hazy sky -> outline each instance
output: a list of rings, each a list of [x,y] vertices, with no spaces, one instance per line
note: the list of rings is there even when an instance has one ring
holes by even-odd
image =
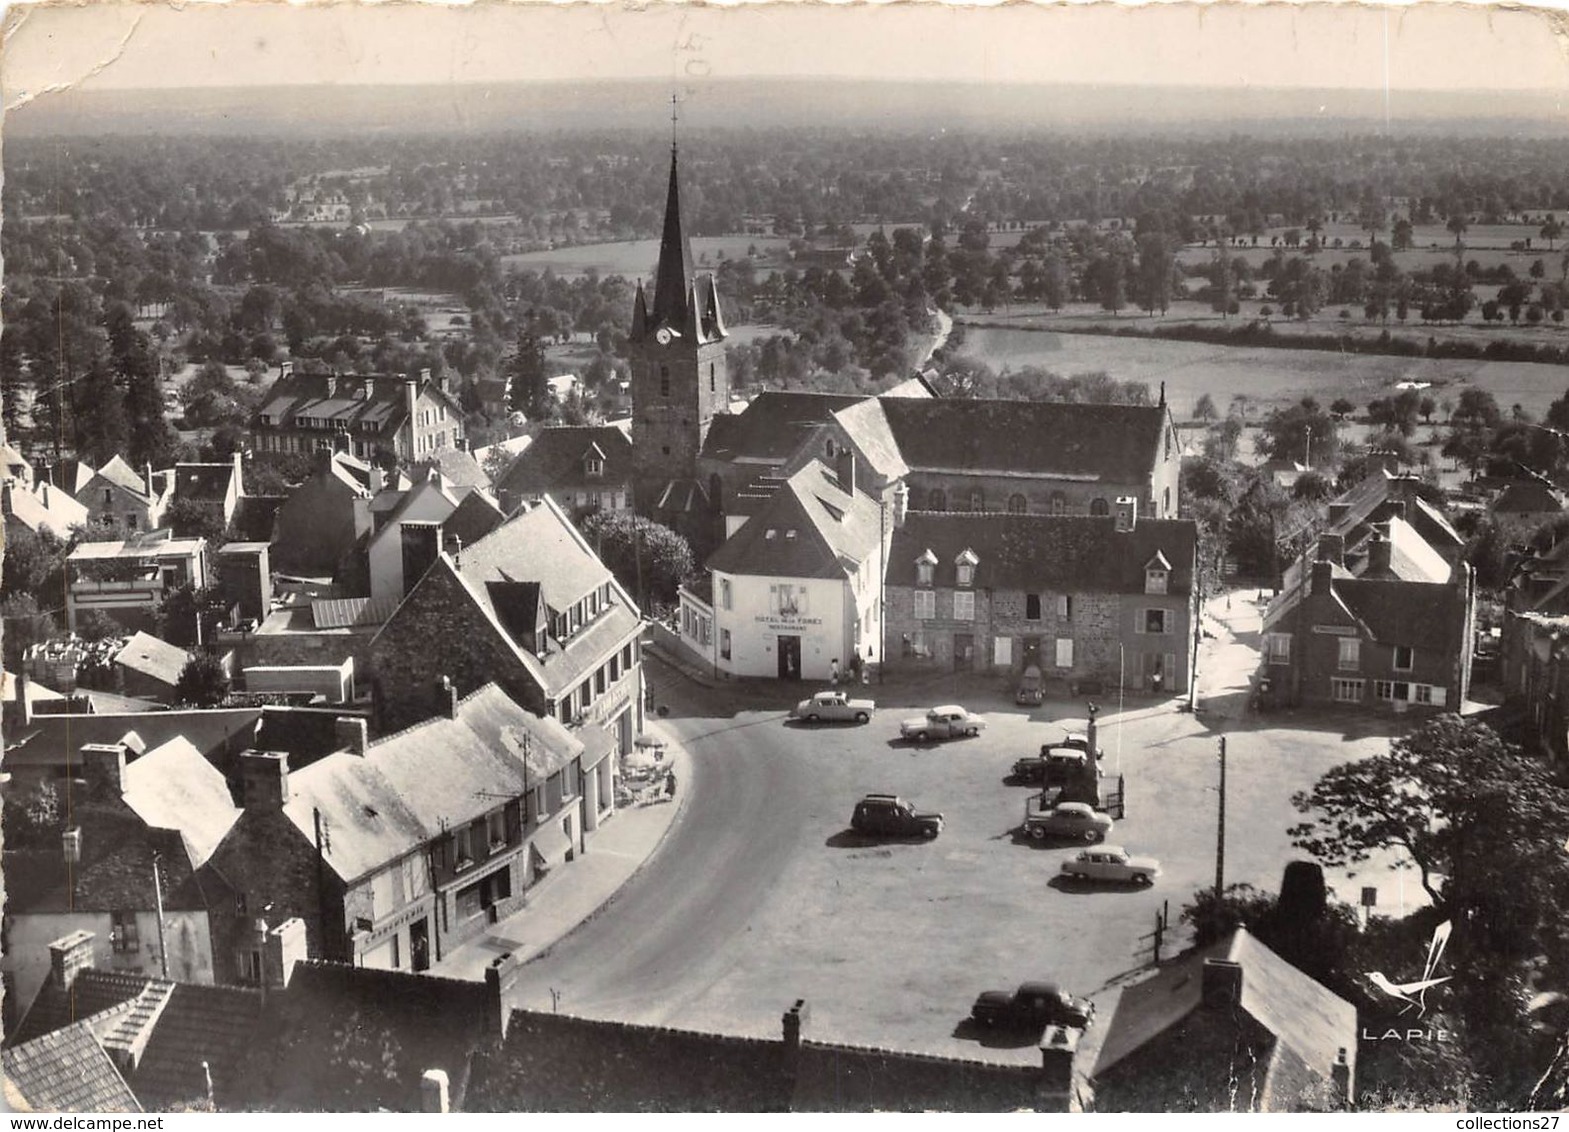
[[[360,84],[778,76],[1235,86],[1243,99],[1249,86],[1533,90],[1569,88],[1569,63],[1547,13],[1450,4],[1381,10],[1347,5],[1097,7],[950,7],[935,3],[886,7],[829,7],[776,4],[723,10],[656,6],[636,11],[616,5],[486,4],[468,8],[413,4],[286,6],[281,4],[161,5],[96,3],[83,7],[10,9],[0,79],[7,107],[63,85],[94,89],[332,83]]]

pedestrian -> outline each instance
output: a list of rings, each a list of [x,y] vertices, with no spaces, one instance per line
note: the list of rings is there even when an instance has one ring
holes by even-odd
[[[1158,670],[1152,674],[1151,679],[1152,691],[1157,696],[1161,695],[1163,680],[1163,674]]]
[[[667,772],[665,784],[665,793],[668,800],[673,800],[676,790],[676,777],[673,770]]]
[[[831,685],[838,686],[840,672],[838,659],[834,658],[831,662]]]
[[[853,654],[850,664],[852,683],[860,683],[863,664],[858,650]]]

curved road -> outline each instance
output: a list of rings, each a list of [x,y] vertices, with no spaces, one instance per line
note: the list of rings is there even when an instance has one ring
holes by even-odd
[[[785,863],[799,847],[799,814],[808,799],[812,776],[797,760],[783,756],[778,711],[740,711],[730,718],[691,715],[697,708],[692,684],[667,674],[659,698],[672,709],[664,726],[679,737],[694,762],[684,809],[654,855],[608,906],[554,947],[523,967],[512,1000],[519,1006],[549,1011],[556,990],[562,1012],[666,1025],[733,966],[739,951],[730,944],[746,932]]]

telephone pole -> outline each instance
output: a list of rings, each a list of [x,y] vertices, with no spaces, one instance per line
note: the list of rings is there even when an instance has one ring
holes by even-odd
[[[1225,822],[1226,808],[1226,739],[1223,735],[1219,740],[1219,763],[1218,818],[1216,858],[1215,892],[1217,900],[1222,899],[1224,892]]]

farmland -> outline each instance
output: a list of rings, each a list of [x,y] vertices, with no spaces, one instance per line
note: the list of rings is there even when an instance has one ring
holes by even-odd
[[[548,269],[561,276],[579,276],[593,271],[603,276],[620,275],[629,278],[651,278],[658,258],[659,240],[643,240],[579,245],[501,257],[506,269],[541,271]],[[743,259],[754,248],[758,254],[755,263],[763,271],[785,261],[787,240],[774,237],[734,235],[718,237],[697,237],[690,240],[699,268],[716,266],[722,259]]]

